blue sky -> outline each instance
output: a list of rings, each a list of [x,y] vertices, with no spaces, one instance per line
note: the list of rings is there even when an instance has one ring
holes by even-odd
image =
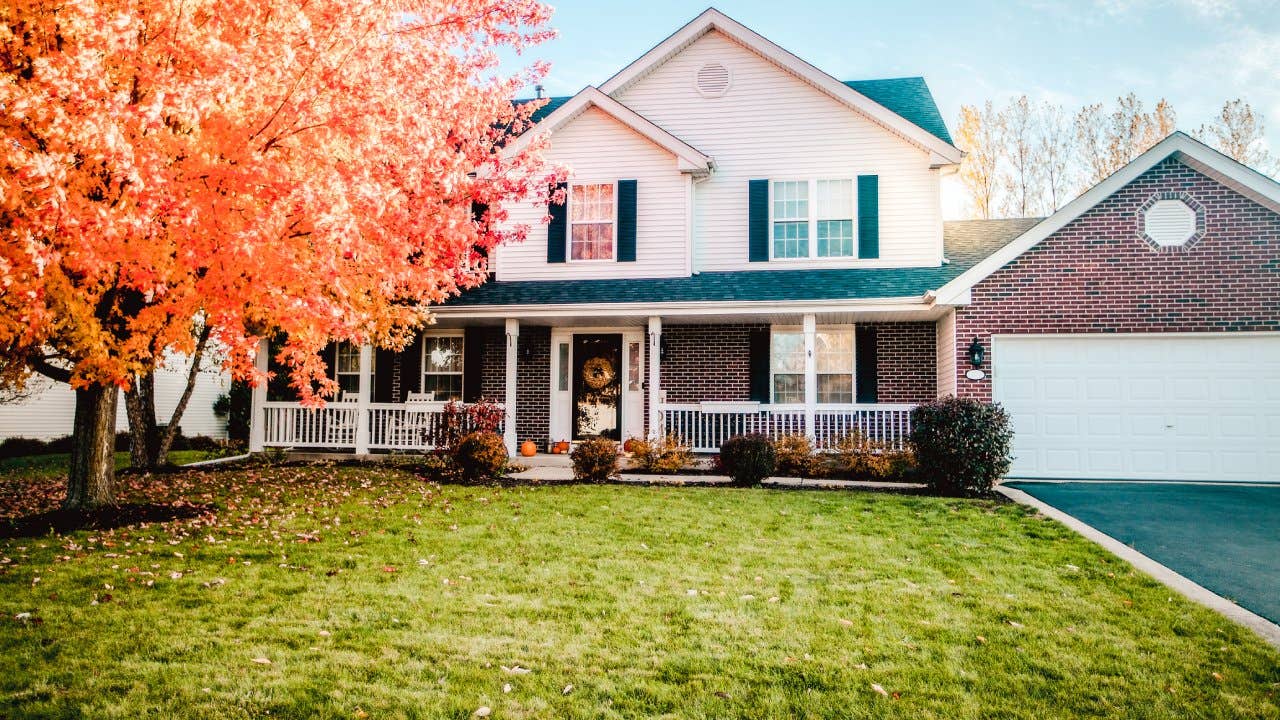
[[[714,6],[841,80],[914,75],[925,75],[949,125],[953,130],[960,105],[1025,94],[1037,100],[1052,100],[1073,109],[1088,102],[1109,101],[1133,89],[1150,107],[1160,96],[1169,99],[1177,110],[1179,128],[1190,132],[1211,117],[1226,99],[1243,98],[1266,116],[1267,136],[1273,152],[1280,148],[1280,0],[1026,0],[976,3],[858,2],[831,0],[718,0]],[[545,85],[550,95],[569,95],[589,84],[599,84],[706,8],[705,4],[666,0],[615,1],[560,0],[553,21],[561,37],[530,52],[553,63]]]

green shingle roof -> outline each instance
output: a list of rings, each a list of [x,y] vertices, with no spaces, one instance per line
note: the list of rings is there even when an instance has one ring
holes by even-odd
[[[924,77],[906,77],[888,79],[845,81],[845,85],[860,93],[949,144],[954,143]]]
[[[690,277],[633,279],[541,281],[492,281],[445,303],[445,307],[474,307],[520,305],[611,304],[619,303],[748,301],[851,300],[878,298],[917,297],[936,289],[1017,237],[1039,221],[1030,219],[946,222],[944,232],[945,251],[950,263],[937,267],[876,269],[754,270],[726,272],[705,272]]]

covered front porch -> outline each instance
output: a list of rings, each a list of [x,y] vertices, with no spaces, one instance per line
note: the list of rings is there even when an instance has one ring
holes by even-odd
[[[322,408],[310,408],[263,387],[254,392],[251,448],[320,449],[360,454],[429,451],[439,446],[450,402],[457,408],[479,403],[496,404],[501,410],[500,430],[512,455],[524,441],[532,441],[541,453],[595,434],[615,439],[672,435],[701,454],[715,452],[724,441],[737,434],[805,435],[819,447],[831,447],[852,434],[899,449],[909,435],[911,409],[936,396],[954,350],[945,339],[946,318],[925,317],[918,311],[888,307],[858,312],[633,315],[591,316],[529,312],[506,318],[489,313],[440,313],[438,322],[400,353],[365,347],[334,347],[326,358],[343,392]],[[262,352],[258,361],[265,370],[268,352]]]

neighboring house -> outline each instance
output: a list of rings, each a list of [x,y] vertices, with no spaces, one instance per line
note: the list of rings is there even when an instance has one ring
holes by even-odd
[[[28,389],[17,398],[0,401],[0,438],[21,437],[49,440],[71,434],[75,407],[74,393],[68,385],[54,382],[38,375],[32,377]],[[213,403],[230,389],[229,377],[219,370],[202,370],[179,425],[185,436],[207,436],[220,439],[226,438],[226,419],[213,414]],[[186,386],[189,364],[181,358],[175,358],[170,366],[157,371],[155,379],[157,422],[166,423]],[[125,431],[128,427],[123,393],[117,405],[117,431]]]
[[[438,322],[403,353],[347,347],[330,349],[345,399],[318,411],[258,391],[252,445],[381,450],[422,447],[443,401],[491,399],[506,404],[506,442],[534,440],[540,448],[593,435],[617,438],[673,433],[703,452],[739,432],[804,433],[824,446],[853,431],[893,444],[903,441],[914,405],[949,394],[1001,401],[1013,413],[1017,476],[1280,481],[1280,185],[1177,133],[1048,219],[942,222],[940,183],[962,160],[922,78],[840,82],[715,10],[707,11],[601,85],[547,104],[533,133],[550,133],[549,159],[572,169],[565,205],[512,208],[515,221],[552,220],[494,256],[495,279],[435,309]]]

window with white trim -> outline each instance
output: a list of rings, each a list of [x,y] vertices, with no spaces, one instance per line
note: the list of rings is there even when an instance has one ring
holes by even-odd
[[[770,355],[772,402],[779,404],[801,404],[805,402],[805,350],[804,335],[802,331],[774,330],[771,334],[771,350]]]
[[[428,335],[423,338],[423,348],[422,365],[423,373],[422,392],[431,393],[432,399],[440,401],[462,400],[463,390],[463,372],[464,338],[460,335]]]
[[[789,181],[772,181],[771,189],[772,258],[779,259],[836,257],[854,257],[856,253],[855,230],[856,205],[855,182],[848,178]]]
[[[615,235],[615,183],[597,184],[573,184],[570,189],[569,204],[569,220],[570,260],[610,260],[614,259]]]
[[[818,404],[849,404],[854,402],[854,332],[852,326],[819,330],[815,334],[816,377],[817,399]]]
[[[335,378],[338,383],[340,393],[338,401],[354,400],[358,394],[359,388],[360,366],[360,347],[350,343],[342,342],[336,344],[334,368],[335,368]]]

